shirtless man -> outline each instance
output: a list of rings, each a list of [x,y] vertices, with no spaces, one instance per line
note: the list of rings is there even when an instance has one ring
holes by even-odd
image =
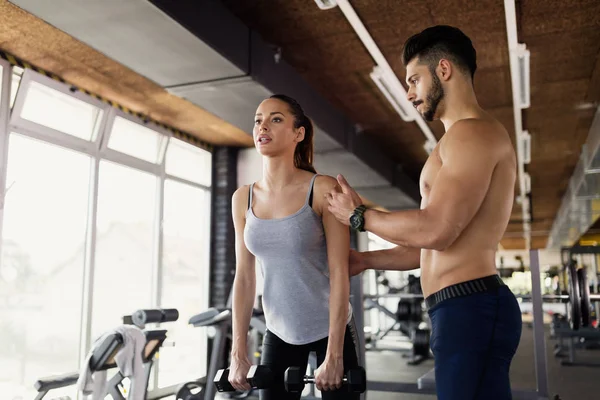
[[[516,173],[516,157],[509,135],[503,126],[479,106],[473,88],[473,79],[476,68],[476,52],[469,38],[458,29],[446,26],[435,26],[415,35],[406,42],[403,54],[403,62],[407,70],[408,99],[428,122],[438,118],[444,125],[446,132],[425,163],[420,179],[421,209],[386,213],[364,208],[359,197],[342,176],[337,177],[342,192],[333,190],[326,194],[332,212],[338,220],[360,231],[369,231],[397,245],[394,249],[361,253],[352,252],[350,258],[351,275],[355,275],[367,269],[388,270],[409,270],[421,267],[421,283],[431,322],[431,347],[435,357],[436,389],[440,400],[511,399],[509,372],[510,364],[519,343],[522,326],[520,309],[514,295],[496,273],[495,252],[507,226],[513,204]]]

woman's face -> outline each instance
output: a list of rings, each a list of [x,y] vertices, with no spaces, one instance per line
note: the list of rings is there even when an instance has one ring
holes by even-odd
[[[293,154],[297,143],[303,140],[304,136],[304,128],[295,129],[294,124],[295,118],[290,112],[287,104],[281,100],[275,99],[267,99],[260,104],[256,112],[254,123],[253,136],[255,145],[259,153],[266,156],[270,156],[277,155],[289,152]]]

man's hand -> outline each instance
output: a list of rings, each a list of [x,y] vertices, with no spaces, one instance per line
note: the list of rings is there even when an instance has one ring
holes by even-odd
[[[368,267],[365,261],[364,257],[360,252],[350,249],[349,268],[350,276],[354,276],[359,274],[365,271]]]
[[[329,203],[328,210],[342,223],[346,225],[350,224],[349,218],[355,208],[362,204],[361,198],[348,183],[342,175],[337,176],[338,183],[341,188],[341,193],[335,189],[330,190],[325,196]]]

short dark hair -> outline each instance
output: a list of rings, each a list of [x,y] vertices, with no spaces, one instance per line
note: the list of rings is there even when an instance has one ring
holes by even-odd
[[[421,32],[410,37],[406,42],[403,50],[402,61],[405,66],[417,56],[420,62],[427,64],[433,72],[441,58],[446,58],[453,62],[473,79],[477,67],[476,58],[476,52],[469,37],[463,33],[460,29],[445,25],[438,25],[426,29]]]

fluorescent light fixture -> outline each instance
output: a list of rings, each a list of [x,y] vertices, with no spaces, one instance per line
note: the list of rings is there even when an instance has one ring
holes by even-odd
[[[522,154],[523,164],[529,164],[531,161],[531,136],[528,131],[523,131],[519,136],[519,145],[521,146]]]
[[[325,10],[333,8],[337,6],[337,4],[335,0],[315,0],[316,3],[320,9]]]
[[[525,186],[525,191],[526,193],[530,193],[531,191],[531,177],[529,173],[525,172],[523,175],[524,182]]]
[[[376,65],[370,75],[370,76],[379,89],[404,121],[408,122],[415,121],[409,114],[406,108],[407,99],[404,103],[402,99],[397,96],[389,83],[386,78],[386,76],[382,68]]]
[[[515,50],[515,54],[517,58],[519,82],[519,91],[518,95],[519,103],[519,108],[524,109],[530,107],[530,51],[526,49],[526,44],[518,44]]]
[[[424,144],[424,148],[428,154],[431,154],[435,147],[437,143],[429,140],[427,140]]]

